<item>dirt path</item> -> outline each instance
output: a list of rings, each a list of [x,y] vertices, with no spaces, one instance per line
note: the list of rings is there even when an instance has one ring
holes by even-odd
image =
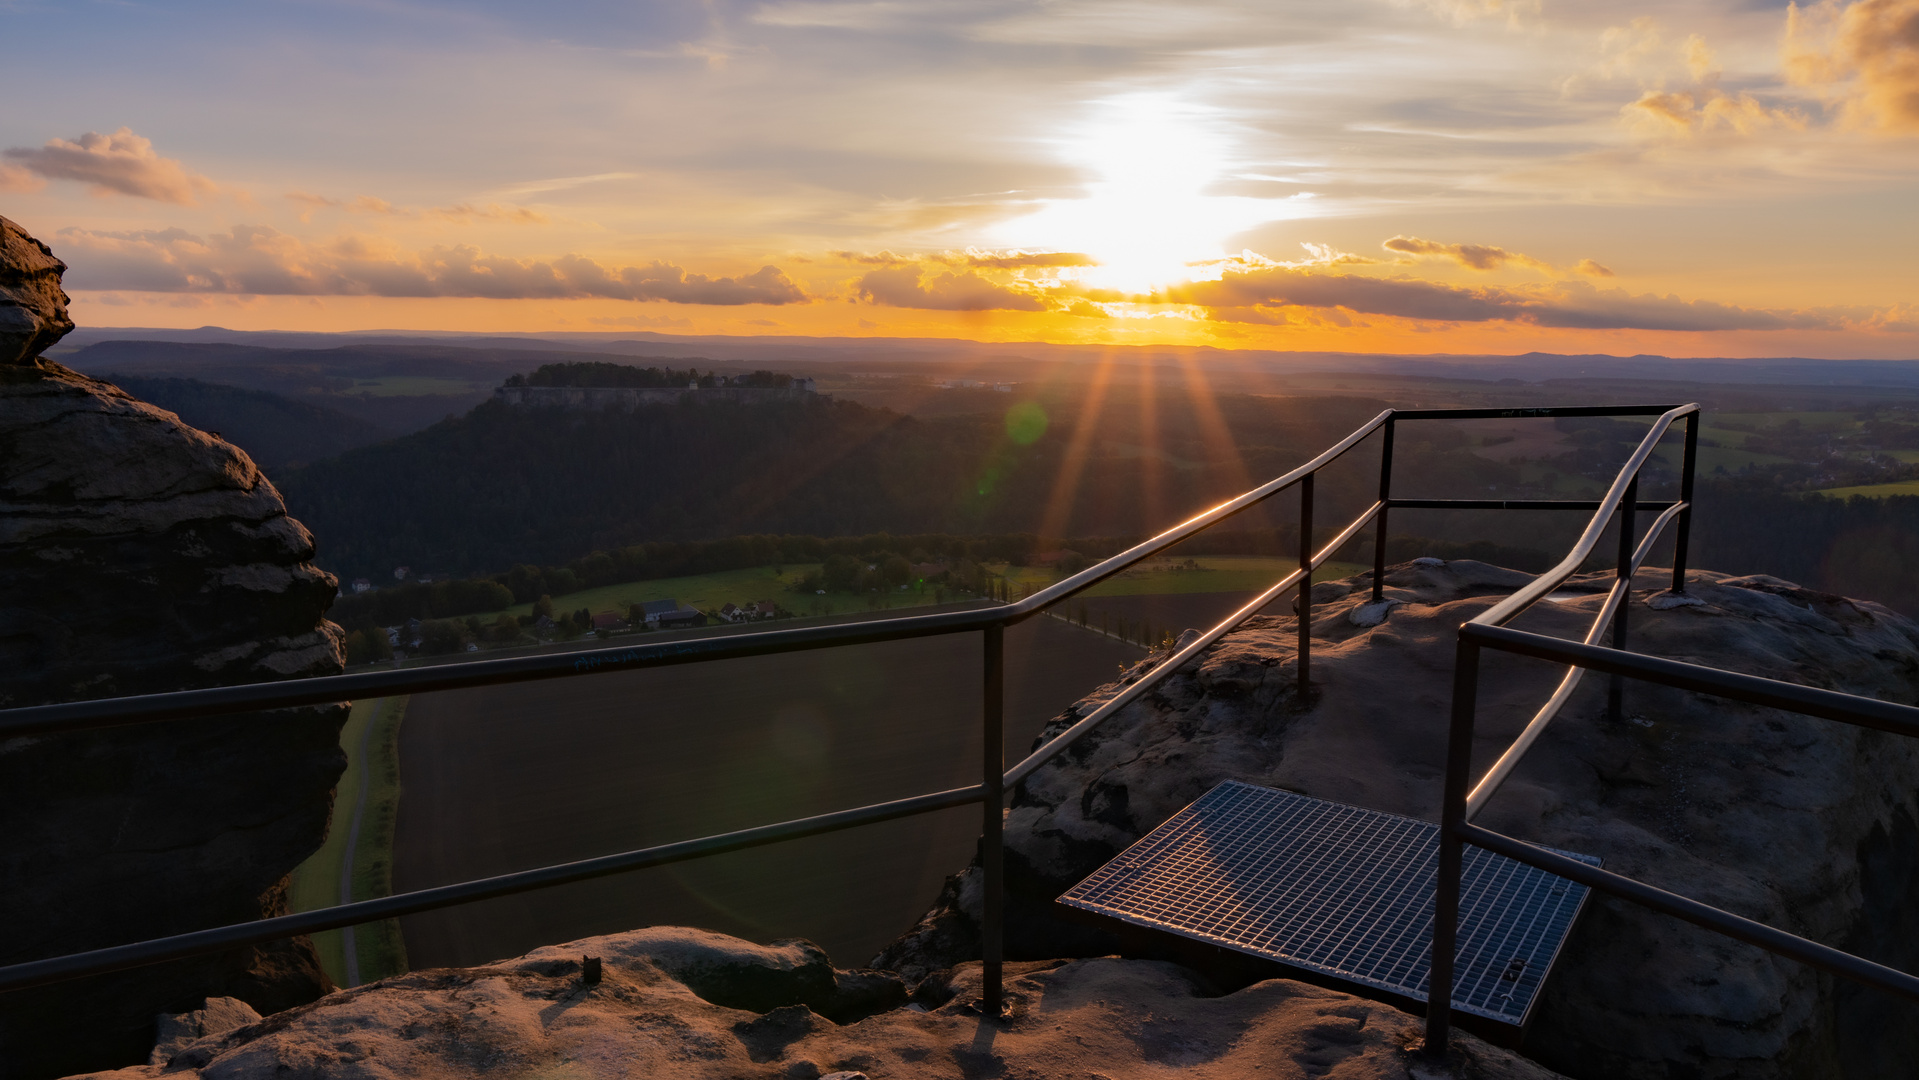
[[[980,635],[969,634],[414,697],[401,732],[402,801],[396,841],[395,888],[403,891],[829,811],[978,781]],[[415,968],[479,963],[574,938],[652,924],[692,924],[760,940],[801,935],[856,963],[903,930],[931,903],[943,879],[970,859],[978,832],[978,810],[968,808],[410,917],[403,921],[408,957]],[[1140,649],[1048,619],[1033,619],[1007,632],[1008,757],[1018,758],[1047,719],[1144,653]]]

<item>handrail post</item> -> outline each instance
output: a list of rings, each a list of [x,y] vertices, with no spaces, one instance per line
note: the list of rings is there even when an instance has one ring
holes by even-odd
[[[1459,830],[1464,825],[1475,714],[1480,645],[1462,637],[1457,642],[1451,718],[1441,808],[1424,1051],[1431,1056],[1442,1057],[1447,1053],[1450,1031],[1451,997],[1463,860],[1463,843]]]
[[[1672,584],[1669,590],[1676,594],[1684,594],[1695,478],[1698,431],[1702,414],[1696,411],[1688,415],[1683,458],[1680,499],[1686,506],[1680,513],[1676,526]]]
[[[1383,426],[1378,500],[1380,507],[1375,523],[1375,543],[1372,603],[1381,603],[1383,596],[1387,526],[1390,505],[1391,477],[1394,443],[1395,422],[1390,416]]]
[[[990,1017],[998,1017],[1001,1009],[1004,935],[1003,789],[1004,761],[1004,626],[994,624],[983,631],[982,823],[980,852],[983,878],[981,929],[983,1013]]]
[[[1631,594],[1632,561],[1635,545],[1639,478],[1636,473],[1630,482],[1615,514],[1618,537],[1618,560],[1615,577],[1625,580],[1623,596],[1614,617],[1612,629],[1612,648],[1623,651],[1626,647]],[[1610,676],[1608,692],[1608,715],[1611,722],[1618,723],[1622,720],[1624,678],[1615,674]]]
[[[1309,473],[1300,480],[1301,500],[1299,546],[1299,568],[1303,575],[1298,586],[1297,611],[1298,692],[1303,706],[1309,690],[1311,619],[1311,599],[1313,546],[1312,541],[1314,509],[1315,473]]]

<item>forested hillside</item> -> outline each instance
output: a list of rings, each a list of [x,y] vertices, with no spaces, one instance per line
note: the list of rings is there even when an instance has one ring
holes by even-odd
[[[245,450],[262,469],[275,470],[280,466],[319,460],[390,437],[391,433],[373,424],[333,409],[298,401],[274,393],[212,383],[190,378],[163,378],[109,374],[103,377],[137,398],[173,412],[189,425],[219,433],[221,437]]]
[[[420,432],[278,476],[291,511],[319,536],[321,565],[347,576],[386,574],[396,565],[458,573],[493,572],[518,563],[563,563],[593,550],[649,541],[707,539],[760,532],[835,536],[885,532],[999,533],[1045,532],[1051,535],[1128,535],[1157,531],[1184,513],[1303,460],[1378,410],[1378,403],[1346,399],[1222,402],[1224,429],[1209,434],[1187,413],[1169,409],[1156,420],[1158,450],[1138,446],[1135,424],[1114,425],[1113,438],[1076,437],[1074,417],[1050,419],[1036,402],[1012,402],[1006,412],[926,421],[829,398],[750,406],[716,403],[601,413],[512,407],[493,401]]]

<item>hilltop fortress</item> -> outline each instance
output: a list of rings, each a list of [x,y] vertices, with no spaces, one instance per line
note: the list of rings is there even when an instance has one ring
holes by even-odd
[[[682,402],[758,404],[807,398],[816,395],[814,379],[766,371],[734,376],[699,373],[696,369],[640,368],[601,362],[544,365],[528,376],[514,375],[495,391],[495,397],[509,405],[560,408],[581,411],[632,411],[643,406],[674,405]]]

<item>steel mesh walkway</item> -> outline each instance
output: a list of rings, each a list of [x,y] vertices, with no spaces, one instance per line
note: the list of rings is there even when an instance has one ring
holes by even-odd
[[[1228,780],[1213,789],[1059,898],[1064,904],[1140,926],[1163,930],[1422,1001],[1427,995],[1438,827],[1433,823]],[[1468,846],[1465,855],[1453,1008],[1514,1025],[1523,1023],[1589,889],[1508,858]],[[1596,867],[1596,857],[1570,855]]]

